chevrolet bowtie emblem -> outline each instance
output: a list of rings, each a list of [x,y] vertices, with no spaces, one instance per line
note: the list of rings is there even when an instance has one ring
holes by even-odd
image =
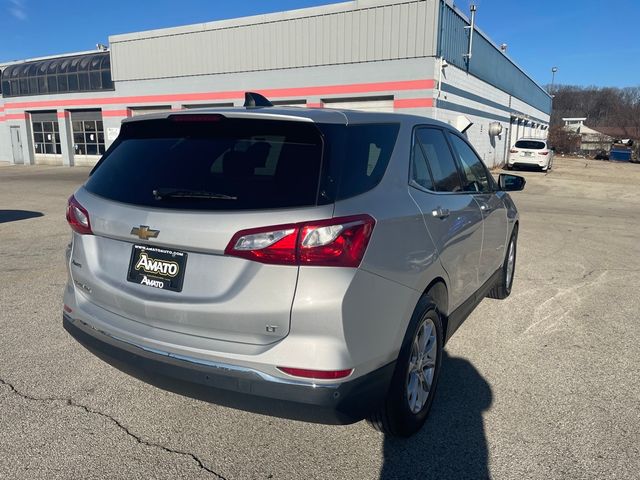
[[[133,227],[130,233],[137,236],[143,240],[147,240],[150,238],[156,238],[159,234],[159,230],[154,230],[145,225],[141,225],[140,227]]]

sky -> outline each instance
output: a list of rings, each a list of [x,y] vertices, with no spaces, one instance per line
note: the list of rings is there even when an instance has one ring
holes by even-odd
[[[551,67],[558,67],[555,84],[610,86],[640,86],[640,43],[636,24],[640,16],[640,0],[473,0],[477,6],[477,25],[497,44],[508,43],[508,55],[539,83],[545,85],[551,82]],[[335,2],[326,0],[112,0],[106,2],[88,2],[84,0],[0,0],[0,62],[5,61],[94,49],[97,43],[108,44],[108,35],[182,25],[325,4]],[[463,12],[468,12],[471,0],[456,0],[456,4]]]

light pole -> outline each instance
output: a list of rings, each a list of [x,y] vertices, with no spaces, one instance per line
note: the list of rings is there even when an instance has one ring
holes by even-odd
[[[553,93],[555,79],[555,75],[558,70],[558,67],[553,66],[551,70],[552,74],[551,91],[550,93]]]

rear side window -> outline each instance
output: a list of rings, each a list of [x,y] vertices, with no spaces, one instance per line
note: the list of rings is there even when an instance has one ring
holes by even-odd
[[[329,136],[335,141],[330,161],[334,168],[334,173],[339,179],[336,199],[348,198],[366,192],[378,185],[385,173],[395,145],[399,130],[399,124],[358,124],[345,127],[339,127]],[[335,131],[336,130],[343,130],[344,134]]]
[[[452,154],[444,134],[441,130],[432,128],[421,128],[416,131],[416,140],[420,143],[430,169],[434,186],[436,191],[447,192],[457,192],[462,191],[462,186],[460,177]]]
[[[515,148],[529,149],[538,150],[546,148],[545,142],[530,140],[520,140],[515,143]]]
[[[414,142],[412,162],[412,180],[420,186],[430,190],[435,190],[424,153],[419,141]]]
[[[185,115],[167,119],[142,121],[125,124],[117,143],[100,162],[87,182],[86,187],[90,192],[117,201],[137,205],[160,208],[199,210],[234,210],[297,207],[313,205],[317,203],[323,153],[323,139],[320,131],[313,123],[289,121],[234,119],[217,116],[196,116],[191,120]],[[366,160],[365,167],[371,162],[371,153]]]

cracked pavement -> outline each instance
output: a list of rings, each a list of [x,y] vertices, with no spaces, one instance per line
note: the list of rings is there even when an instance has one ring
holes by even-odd
[[[397,478],[592,479],[635,479],[640,468],[640,387],[637,374],[640,354],[640,165],[557,158],[552,173],[526,172],[527,190],[513,195],[521,213],[518,259],[513,295],[505,301],[484,300],[448,344],[437,396],[425,429],[410,440],[386,439],[362,422],[351,426],[324,426],[263,416],[205,403],[157,389],[108,366],[73,341],[61,327],[61,299],[66,277],[63,256],[69,233],[64,217],[66,199],[89,173],[83,168],[0,166],[0,479],[111,478],[199,479],[320,478],[387,479]]]
[[[42,397],[34,397],[23,393],[19,391],[11,384],[0,378],[0,386],[8,388],[10,394],[14,394],[21,399],[30,402],[38,402],[49,405],[56,409],[67,407],[79,409],[90,415],[96,415],[110,422],[117,427],[129,437],[134,440],[140,445],[154,449],[156,448],[168,453],[190,457],[196,464],[198,468],[213,475],[217,478],[224,479],[224,478],[205,466],[200,459],[191,453],[173,449],[157,443],[148,442],[132,432],[118,420],[109,415],[84,405],[79,404],[70,398]],[[86,470],[81,469],[77,476],[86,478]],[[194,474],[190,471],[186,478],[193,478]],[[98,472],[98,478],[104,478],[102,472]],[[184,473],[183,467],[179,467]],[[59,415],[64,416],[64,412]],[[186,467],[185,470],[191,470]],[[75,477],[76,475],[69,475]]]

